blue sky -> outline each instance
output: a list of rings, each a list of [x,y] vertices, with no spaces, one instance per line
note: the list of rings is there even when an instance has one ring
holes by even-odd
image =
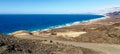
[[[119,6],[120,4],[120,0],[0,0],[0,13],[3,14],[17,14],[15,13],[20,14],[67,14],[71,13],[69,14],[74,13],[74,14],[81,13],[85,13],[93,11],[99,8],[101,8],[107,6],[112,6],[116,5]]]

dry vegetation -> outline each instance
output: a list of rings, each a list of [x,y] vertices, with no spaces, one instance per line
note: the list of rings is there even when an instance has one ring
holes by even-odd
[[[81,32],[82,31],[87,32],[87,33],[80,35],[76,37],[70,38],[58,37],[64,40],[74,41],[81,42],[86,42],[99,43],[103,43],[116,44],[120,44],[120,21],[119,23],[120,19],[119,18],[115,19],[117,18],[108,18],[106,19],[100,20],[90,24],[85,24],[87,25],[80,24],[68,27],[61,28],[57,29],[53,29],[56,30],[58,32],[74,31]],[[89,23],[88,21],[87,23]]]
[[[92,50],[78,47],[75,47],[70,45],[66,45],[59,43],[54,43],[53,41],[43,40],[33,40],[19,39],[12,36],[9,36],[0,34],[0,54],[97,54],[99,53]],[[45,43],[46,42],[48,43]]]

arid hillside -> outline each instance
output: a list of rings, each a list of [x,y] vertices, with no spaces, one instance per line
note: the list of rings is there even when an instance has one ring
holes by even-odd
[[[14,38],[16,37],[6,35],[0,34],[0,54],[99,54],[99,53],[92,50],[79,47],[75,47],[71,45],[65,45],[60,43],[56,43],[52,41],[48,40],[32,40],[22,39]]]

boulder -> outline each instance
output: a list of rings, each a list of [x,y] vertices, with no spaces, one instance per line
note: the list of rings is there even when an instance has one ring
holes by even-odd
[[[57,35],[57,33],[55,32],[51,32],[51,35]]]

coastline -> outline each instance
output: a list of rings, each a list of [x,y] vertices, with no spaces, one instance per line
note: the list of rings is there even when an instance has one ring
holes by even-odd
[[[40,30],[42,31],[46,31],[52,29],[57,29],[61,28],[66,27],[77,25],[84,23],[89,23],[94,21],[103,20],[109,17],[105,16],[104,17],[93,19],[88,20],[78,21],[70,23],[69,23],[62,25],[52,26],[48,28]],[[32,31],[30,32],[35,32],[36,30]]]

